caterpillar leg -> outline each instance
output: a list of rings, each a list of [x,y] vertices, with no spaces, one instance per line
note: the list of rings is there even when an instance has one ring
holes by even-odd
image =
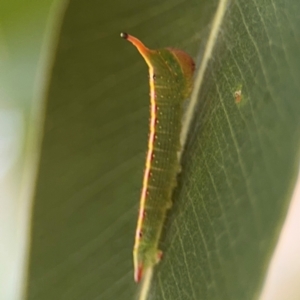
[[[157,259],[156,263],[160,262],[163,256],[163,252],[160,250],[158,250],[157,253]]]
[[[134,279],[136,283],[140,282],[142,278],[144,271],[144,266],[141,262],[141,264],[139,264],[135,270],[134,275]],[[159,263],[161,261],[163,254],[164,253],[160,250],[157,250],[156,259],[155,264]],[[151,267],[153,267],[152,265]]]
[[[134,279],[136,283],[140,282],[141,279],[143,275],[143,266],[141,263],[135,270],[134,275]]]

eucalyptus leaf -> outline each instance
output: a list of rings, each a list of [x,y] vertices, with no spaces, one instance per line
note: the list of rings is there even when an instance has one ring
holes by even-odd
[[[258,297],[268,264],[286,214],[299,164],[300,115],[300,18],[300,4],[297,0],[235,1],[157,1],[82,1],[70,0],[62,25],[48,94],[41,154],[33,208],[31,244],[28,279],[28,300],[79,299],[134,299],[140,290],[133,281],[132,250],[147,141],[149,106],[147,68],[137,52],[118,37],[121,31],[131,32],[151,48],[170,46],[181,48],[192,55],[197,60],[197,71],[192,101],[196,100],[182,156],[182,169],[173,197],[174,204],[168,215],[160,245],[164,253],[163,261],[156,267],[148,299],[254,299]],[[207,50],[216,21],[216,13],[223,4],[223,15],[210,51]]]

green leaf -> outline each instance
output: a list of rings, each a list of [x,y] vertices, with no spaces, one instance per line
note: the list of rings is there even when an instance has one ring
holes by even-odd
[[[166,250],[165,259],[158,270],[151,293],[154,299],[253,299],[258,295],[272,251],[276,242],[289,202],[299,164],[299,115],[300,111],[299,94],[300,65],[299,50],[299,19],[300,5],[292,0],[288,4],[281,1],[259,4],[254,2],[251,4],[238,1],[229,7],[222,24],[218,40],[207,68],[201,85],[196,85],[198,103],[183,158],[183,169],[174,198],[175,208],[171,211],[163,245]],[[237,92],[242,94],[239,99]]]
[[[35,182],[38,165],[41,135],[41,129],[43,125],[43,112],[45,93],[49,71],[51,65],[56,30],[59,25],[63,1],[53,0],[8,1],[2,0],[0,4],[0,208],[0,254],[0,299],[10,300],[23,298],[24,288],[24,280],[28,263],[27,254],[29,242],[29,232],[32,203],[35,189]]]
[[[162,262],[156,267],[148,299],[255,299],[259,294],[268,264],[286,213],[299,164],[300,112],[299,94],[300,68],[300,5],[297,0],[249,1],[157,1],[82,1],[70,0],[64,19],[55,58],[48,95],[41,153],[33,207],[28,276],[28,300],[79,299],[133,299],[140,289],[133,281],[132,251],[147,140],[149,93],[146,66],[136,51],[119,37],[120,31],[126,31],[140,38],[150,48],[170,46],[181,48],[195,57],[198,65],[192,102],[196,100],[182,158],[182,170],[173,196],[174,204],[169,213],[161,243],[164,254]],[[226,9],[223,18],[215,14],[222,3]],[[215,28],[218,34],[216,40],[210,37]]]

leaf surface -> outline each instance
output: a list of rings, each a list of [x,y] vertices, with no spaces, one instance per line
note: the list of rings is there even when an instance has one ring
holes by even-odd
[[[146,67],[136,51],[119,37],[120,31],[126,31],[138,37],[150,48],[170,46],[181,48],[196,58],[199,70],[207,46],[218,2],[206,1],[153,1],[109,2],[71,0],[64,21],[49,91],[40,168],[34,205],[28,299],[102,299],[133,299],[138,289],[133,280],[132,249],[147,141],[149,93]],[[182,158],[182,169],[174,195],[174,205],[168,216],[161,247],[164,251],[164,259],[156,268],[149,299],[255,299],[258,295],[266,269],[288,207],[298,164],[300,120],[299,84],[300,6],[296,0],[275,1],[227,1],[225,14],[201,83],[195,85],[197,103]]]

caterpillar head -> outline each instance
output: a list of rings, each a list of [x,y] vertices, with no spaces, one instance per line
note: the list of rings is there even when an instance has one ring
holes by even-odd
[[[186,88],[187,86],[186,93],[185,97],[189,97],[190,93],[191,93],[193,80],[193,76],[195,69],[195,63],[193,59],[185,52],[181,50],[177,49],[169,48],[169,49],[178,61],[184,75],[186,83],[187,83]]]

